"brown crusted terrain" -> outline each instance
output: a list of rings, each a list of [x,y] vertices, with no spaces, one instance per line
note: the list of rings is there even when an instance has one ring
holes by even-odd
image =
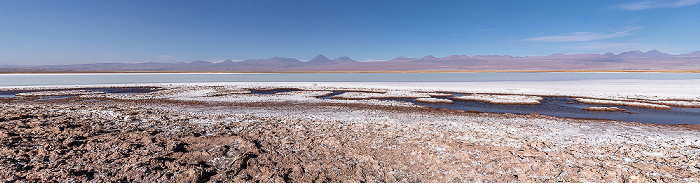
[[[320,108],[326,109],[334,106],[281,104],[257,104],[226,106],[215,103],[163,101],[110,101],[88,102],[77,100],[64,99],[38,102],[7,100],[0,104],[0,176],[4,181],[113,182],[241,182],[245,181],[296,182],[456,182],[474,181],[523,182],[586,181],[600,182],[615,181],[643,182],[650,181],[674,182],[679,181],[697,181],[700,159],[696,153],[684,154],[661,157],[645,155],[637,152],[650,148],[643,145],[634,146],[627,144],[600,146],[580,144],[563,147],[545,140],[524,141],[522,146],[510,146],[496,145],[460,138],[466,136],[489,137],[478,132],[467,132],[432,126],[387,124],[359,120],[315,120],[302,118],[278,116],[235,115],[212,112],[214,108],[223,107],[225,111],[246,111],[255,109],[286,110]],[[472,114],[448,110],[414,109],[395,107],[375,107],[387,113],[413,113],[418,116],[435,115],[479,115],[530,120],[537,118],[553,118],[535,115],[487,114]],[[622,163],[616,157],[634,158],[634,162]],[[335,106],[357,111],[364,106]],[[191,108],[210,113],[186,112]],[[680,147],[669,147],[669,152]],[[163,106],[174,110],[162,110]]]

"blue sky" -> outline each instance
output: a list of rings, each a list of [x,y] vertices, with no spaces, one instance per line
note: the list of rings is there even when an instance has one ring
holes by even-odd
[[[640,0],[622,1],[596,0],[551,0],[529,1],[498,0],[480,1],[431,1],[323,0],[313,1],[279,0],[224,1],[208,0],[201,1],[159,0],[64,0],[58,1],[0,0],[0,65],[21,65],[120,62],[172,62],[239,60],[280,56],[308,60],[321,53],[331,58],[346,56],[362,61],[391,59],[399,56],[420,57],[427,55],[442,57],[454,54],[531,56],[535,55],[620,52],[634,50],[646,51],[654,49],[673,54],[682,54],[700,50],[700,0]]]

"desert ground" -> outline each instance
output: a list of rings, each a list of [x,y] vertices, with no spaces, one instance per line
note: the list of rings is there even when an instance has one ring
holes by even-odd
[[[305,182],[610,182],[700,182],[700,128],[696,125],[661,125],[608,120],[563,118],[536,114],[501,114],[430,108],[407,102],[380,100],[384,98],[413,98],[427,101],[445,102],[432,98],[446,92],[472,93],[471,99],[507,105],[535,105],[540,96],[562,96],[617,103],[624,105],[695,107],[700,101],[700,80],[660,81],[613,80],[609,81],[422,83],[212,83],[37,87],[3,88],[2,91],[17,91],[16,97],[0,98],[0,176],[4,182]],[[155,89],[146,93],[116,93],[94,92],[89,88],[146,87]],[[346,92],[331,99],[318,98],[340,90]],[[292,88],[297,90],[256,94],[252,91],[271,91]]]

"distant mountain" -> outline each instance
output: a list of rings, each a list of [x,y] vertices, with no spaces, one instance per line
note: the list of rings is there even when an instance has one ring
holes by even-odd
[[[332,60],[333,62],[341,64],[344,63],[356,63],[358,62],[348,57],[344,56],[345,57],[340,57]]]
[[[337,64],[337,63],[329,59],[323,55],[321,54],[319,54],[319,55],[308,61],[307,64],[314,65],[324,65],[333,64]]]
[[[234,62],[232,60],[228,59],[224,61],[219,63],[220,64],[233,64]]]
[[[637,50],[633,50],[635,51],[624,52],[617,55],[615,56],[620,57],[668,57],[672,56],[672,55],[665,53],[663,53],[657,50],[652,50],[645,52],[644,52]]]
[[[678,55],[681,57],[700,57],[700,51],[696,51],[697,52],[687,53],[689,54]]]
[[[616,54],[609,52],[602,55],[608,57],[613,57],[618,56]]]
[[[296,59],[292,58],[274,57],[275,58],[267,59],[259,59],[247,60],[240,62],[242,65],[255,66],[261,66],[259,65],[274,67],[290,67],[303,65],[303,62],[300,61]]]
[[[428,56],[425,56],[418,60],[427,61],[435,61],[439,59],[431,55],[426,55]]]
[[[250,71],[255,72],[278,71],[470,71],[493,70],[700,70],[700,51],[681,55],[672,55],[655,50],[644,52],[637,50],[616,54],[612,53],[598,54],[556,54],[545,56],[514,57],[507,55],[478,55],[474,56],[460,55],[452,55],[444,57],[437,57],[430,55],[419,58],[399,57],[390,60],[369,62],[359,62],[347,57],[342,57],[330,59],[323,55],[319,55],[304,63],[294,58],[275,57],[267,59],[253,59],[241,61],[226,60],[222,62],[192,61],[194,62],[162,63],[149,62],[145,63],[109,63],[35,66],[0,66],[0,71],[9,72],[44,71],[48,72],[69,71]]]
[[[633,50],[635,51],[624,52],[616,55],[616,57],[644,57],[645,55],[645,53],[641,51],[637,50]]]
[[[391,60],[388,61],[407,61],[416,60],[416,58],[412,58],[403,56],[400,56],[395,58]]]
[[[647,52],[644,54],[648,57],[668,57],[672,56],[672,55],[665,53],[663,53],[657,50],[651,50]]]
[[[443,59],[448,60],[458,60],[469,59],[469,56],[465,55],[449,55],[451,56],[443,57]]]

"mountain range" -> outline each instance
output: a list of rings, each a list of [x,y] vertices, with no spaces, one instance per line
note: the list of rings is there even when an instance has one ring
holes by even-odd
[[[241,61],[228,60],[221,62],[196,61],[190,62],[168,63],[147,62],[143,63],[107,63],[35,66],[0,66],[0,71],[9,72],[51,72],[92,71],[229,71],[252,72],[302,71],[500,71],[507,70],[511,71],[540,70],[700,70],[700,51],[681,55],[673,55],[654,50],[644,52],[636,50],[617,54],[610,53],[602,54],[573,54],[569,55],[559,54],[544,56],[529,56],[523,57],[503,55],[478,55],[474,56],[460,55],[452,55],[440,58],[430,55],[420,58],[398,57],[390,60],[367,62],[359,62],[348,57],[339,57],[332,60],[321,54],[306,62],[291,58],[276,57],[268,59],[253,59]]]

